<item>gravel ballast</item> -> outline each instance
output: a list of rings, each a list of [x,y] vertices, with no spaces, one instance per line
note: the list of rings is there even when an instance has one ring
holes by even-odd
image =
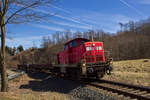
[[[69,94],[76,98],[80,98],[80,100],[119,100],[117,98],[113,97],[107,96],[99,92],[89,89],[86,87],[79,87],[75,89],[70,92]]]

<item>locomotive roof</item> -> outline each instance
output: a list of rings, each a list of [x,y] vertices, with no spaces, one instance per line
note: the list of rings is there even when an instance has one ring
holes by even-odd
[[[75,40],[83,40],[87,42],[89,41],[91,41],[85,38],[76,38],[74,39],[69,41],[64,44],[65,45],[66,45]]]

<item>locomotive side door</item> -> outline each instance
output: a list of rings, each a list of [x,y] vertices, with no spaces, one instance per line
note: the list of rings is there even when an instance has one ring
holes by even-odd
[[[57,64],[60,64],[60,58],[58,53],[57,56]]]
[[[68,52],[68,58],[69,64],[72,64],[73,63],[72,54],[72,47],[69,47]]]
[[[77,56],[78,52],[77,54],[78,46],[78,40],[75,40],[69,43],[69,53],[68,51],[69,57],[69,64],[77,63],[77,59],[78,55]]]

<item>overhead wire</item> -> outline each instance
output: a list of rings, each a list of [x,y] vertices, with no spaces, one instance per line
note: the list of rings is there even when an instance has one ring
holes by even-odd
[[[125,1],[123,0],[119,0],[119,1],[128,7],[136,11],[136,13],[137,13],[142,16],[144,16],[144,14],[139,10]]]

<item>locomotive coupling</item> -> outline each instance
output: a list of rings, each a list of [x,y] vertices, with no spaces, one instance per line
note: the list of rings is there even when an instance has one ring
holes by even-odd
[[[87,69],[88,73],[94,73],[94,69],[93,68],[89,68]]]
[[[108,66],[107,69],[107,74],[110,75],[112,70],[113,70],[113,67],[112,66]]]

